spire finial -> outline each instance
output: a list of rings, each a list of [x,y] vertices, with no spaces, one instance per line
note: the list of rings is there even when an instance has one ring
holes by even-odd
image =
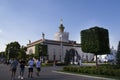
[[[63,24],[63,19],[60,19],[60,24]]]

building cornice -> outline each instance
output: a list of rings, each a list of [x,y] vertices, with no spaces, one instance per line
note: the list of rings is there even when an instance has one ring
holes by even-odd
[[[35,45],[40,43],[54,45],[61,45],[61,43],[65,46],[69,46],[80,47],[80,43],[76,43],[76,41],[62,42],[64,41],[58,41],[45,39],[44,40],[42,39],[35,41],[28,44],[27,43],[27,47],[30,47],[35,46]]]

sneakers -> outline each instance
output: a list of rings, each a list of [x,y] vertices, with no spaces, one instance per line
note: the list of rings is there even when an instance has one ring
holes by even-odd
[[[39,73],[36,73],[37,76],[39,76]]]
[[[22,76],[18,76],[18,79],[22,78],[20,77]]]
[[[31,75],[28,75],[28,79],[30,76]]]
[[[23,79],[23,77],[20,78]]]
[[[25,79],[21,76],[18,76],[18,79]]]

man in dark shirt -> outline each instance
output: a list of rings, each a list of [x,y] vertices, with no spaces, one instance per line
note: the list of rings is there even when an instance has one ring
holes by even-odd
[[[25,60],[23,58],[20,62],[20,76],[18,78],[24,79],[23,78],[25,67]]]

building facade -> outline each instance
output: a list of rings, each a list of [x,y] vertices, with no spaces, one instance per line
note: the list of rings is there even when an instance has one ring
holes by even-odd
[[[55,33],[55,39],[53,40],[45,39],[45,34],[42,33],[42,39],[32,42],[30,40],[28,45],[27,43],[27,52],[25,53],[30,54],[35,54],[35,46],[36,44],[47,45],[47,57],[46,55],[45,60],[53,61],[55,60],[59,61],[64,62],[66,55],[66,54],[69,50],[69,53],[73,55],[72,61],[73,60],[75,61],[73,62],[78,62],[79,59],[90,61],[93,60],[94,56],[95,55],[88,53],[90,54],[82,52],[81,48],[80,43],[78,43],[75,41],[69,40],[69,34],[68,32],[64,32],[64,28],[63,24],[60,24],[59,28],[59,32]]]

